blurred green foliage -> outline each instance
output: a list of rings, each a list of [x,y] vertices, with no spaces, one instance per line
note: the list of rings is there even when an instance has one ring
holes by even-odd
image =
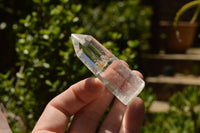
[[[5,106],[8,112],[12,114],[13,117],[9,117],[9,122],[14,133],[15,132],[30,132],[39,116],[40,116],[46,104],[55,96],[63,91],[76,82],[87,77],[92,76],[91,72],[83,65],[75,55],[70,37],[71,33],[84,33],[91,34],[101,42],[109,49],[120,58],[128,62],[132,68],[137,68],[139,53],[145,49],[148,45],[147,39],[150,37],[150,18],[152,14],[151,8],[147,7],[142,7],[139,0],[135,0],[96,2],[101,4],[98,5],[91,1],[84,1],[84,5],[81,1],[75,1],[61,0],[57,1],[43,0],[32,0],[29,4],[31,5],[29,10],[19,10],[24,12],[18,15],[19,19],[12,20],[12,24],[13,40],[15,40],[15,49],[16,55],[14,58],[13,66],[5,72],[0,73],[0,100]],[[4,12],[12,14],[13,16],[17,15],[14,9],[7,7],[7,2],[2,0],[3,2],[0,7]],[[17,2],[13,0],[13,4]]]
[[[142,130],[143,133],[199,133],[200,129],[200,110],[199,106],[200,96],[200,88],[196,86],[190,86],[185,88],[184,89],[184,90],[176,93],[170,98],[169,103],[169,109],[168,113],[155,113],[153,114],[145,120],[145,125]]]
[[[130,64],[131,68],[137,68],[138,63],[136,58],[140,52],[148,49],[148,40],[151,35],[150,31],[151,25],[150,17],[151,19],[152,12],[151,8],[147,7],[143,7],[139,6],[140,4],[140,0],[127,0],[125,1],[115,1],[107,2],[107,4],[101,4],[92,8],[83,7],[86,12],[81,12],[82,21],[83,25],[86,29],[85,33],[91,34],[97,38],[100,42],[104,42],[104,45],[110,50],[118,57],[123,60],[126,60]]]

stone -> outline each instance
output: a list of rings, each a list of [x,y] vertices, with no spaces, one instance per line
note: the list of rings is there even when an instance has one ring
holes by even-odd
[[[71,36],[73,44],[76,54],[78,57],[97,78],[117,97],[120,101],[126,105],[128,105],[143,89],[145,85],[144,81],[139,77],[135,74],[124,64],[108,50],[100,43],[93,37],[90,35],[76,34],[72,34]]]

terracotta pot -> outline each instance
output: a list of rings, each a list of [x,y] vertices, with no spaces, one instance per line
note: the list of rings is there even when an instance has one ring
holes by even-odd
[[[177,28],[174,27],[172,22],[165,21],[161,21],[160,24],[160,28],[161,41],[160,43],[163,45],[165,52],[170,53],[183,53],[189,48],[192,46],[195,35],[196,34],[197,24],[192,24],[188,22],[179,22]]]

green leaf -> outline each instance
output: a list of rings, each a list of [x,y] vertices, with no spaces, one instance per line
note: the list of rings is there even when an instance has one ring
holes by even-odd
[[[16,75],[18,78],[23,79],[24,77],[24,73],[20,72],[17,72]]]
[[[71,7],[72,12],[75,12],[76,13],[80,11],[82,7],[82,5],[81,4],[75,5],[74,3]]]
[[[34,3],[40,3],[40,0],[33,0]]]
[[[70,1],[68,0],[61,0],[59,1],[65,4]]]
[[[53,8],[50,12],[51,15],[58,15],[62,12],[63,8],[62,6],[56,6],[56,8]]]
[[[46,85],[52,86],[52,82],[49,80],[45,80]]]
[[[111,38],[112,40],[116,40],[121,38],[122,36],[122,34],[117,32],[109,32],[108,34]]]
[[[50,64],[49,64],[45,62],[44,61],[43,66],[46,68],[50,68]]]
[[[69,0],[59,0],[63,3],[68,3]]]
[[[42,0],[44,4],[45,3],[49,3],[51,1],[49,0]]]
[[[134,48],[138,46],[139,46],[140,42],[137,40],[131,41],[133,40],[130,40],[127,42],[129,47]]]

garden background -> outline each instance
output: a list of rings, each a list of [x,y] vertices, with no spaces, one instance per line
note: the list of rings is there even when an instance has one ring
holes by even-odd
[[[75,54],[70,37],[71,33],[81,33],[93,35],[96,39],[100,41],[120,59],[125,60],[129,64],[131,69],[135,69],[140,70],[142,63],[142,55],[152,50],[152,36],[152,20],[154,12],[151,6],[147,6],[146,2],[138,0],[116,0],[102,1],[98,0],[94,1],[90,0],[85,1],[77,0],[59,0],[55,1],[45,0],[31,0],[27,1],[19,0],[0,0],[0,102],[3,108],[13,132],[20,133],[30,132],[41,114],[47,103],[54,97],[65,90],[71,85],[87,77],[92,76],[91,72],[82,64]],[[169,100],[170,108],[168,112],[163,113],[151,113],[149,109],[153,101],[155,101],[157,96],[154,92],[152,88],[146,87],[140,95],[144,101],[146,110],[145,115],[144,125],[142,129],[143,133],[156,132],[177,133],[181,132],[188,133],[200,131],[200,119],[199,110],[195,108],[198,104],[200,97],[199,87],[195,86],[189,86],[183,90],[173,94]]]

